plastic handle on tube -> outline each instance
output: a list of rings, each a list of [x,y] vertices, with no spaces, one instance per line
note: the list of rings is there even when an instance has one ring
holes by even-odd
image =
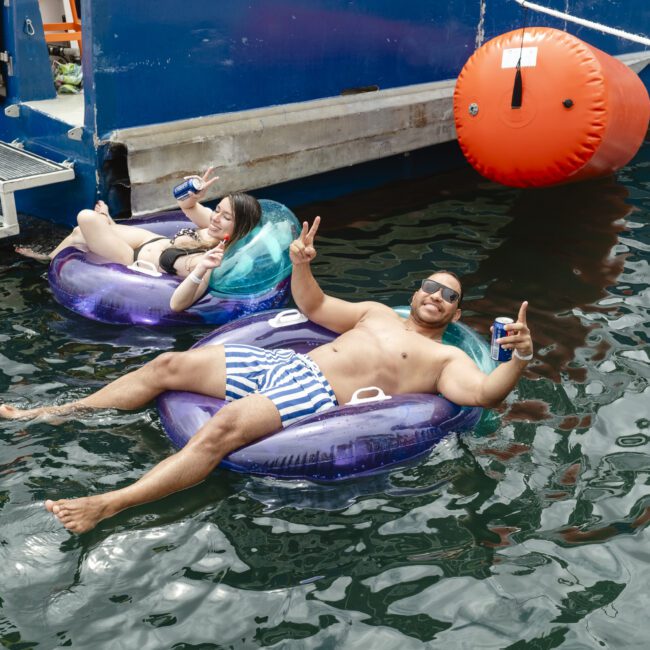
[[[159,272],[154,264],[150,262],[143,260],[136,260],[133,264],[128,266],[127,268],[134,271],[155,277],[159,277],[163,274]]]
[[[380,387],[371,386],[367,387],[361,388],[354,392],[350,400],[347,404],[352,405],[391,399],[391,395],[386,395]],[[360,397],[360,395],[366,392],[369,392],[373,390],[375,394],[365,397]]]
[[[287,327],[296,324],[307,322],[308,320],[306,316],[296,309],[289,309],[281,312],[268,321],[269,325],[274,328]]]

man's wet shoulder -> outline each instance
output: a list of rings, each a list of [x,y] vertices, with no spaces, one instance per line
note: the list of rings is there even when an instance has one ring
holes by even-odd
[[[367,321],[373,319],[392,320],[396,322],[400,322],[404,320],[395,310],[381,303],[372,302],[363,316],[362,317],[359,322]]]

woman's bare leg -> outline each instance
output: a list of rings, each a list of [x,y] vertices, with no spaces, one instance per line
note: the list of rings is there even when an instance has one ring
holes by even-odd
[[[58,244],[56,248],[49,253],[49,260],[53,259],[56,255],[66,248],[71,247],[79,248],[83,250],[87,250],[87,246],[83,234],[78,226],[73,229],[71,233]]]
[[[56,515],[67,529],[77,534],[92,529],[100,521],[128,508],[150,502],[195,485],[205,479],[227,453],[259,438],[281,427],[280,415],[271,401],[263,395],[250,395],[226,406],[202,427],[182,450],[162,461],[135,483],[125,488],[100,495],[76,499],[46,500],[45,507]]]
[[[67,236],[49,253],[43,253],[36,251],[30,247],[16,246],[15,251],[19,254],[31,259],[35,259],[39,261],[50,261],[59,253],[67,247],[75,247],[83,250],[87,250],[86,242],[80,229],[78,226],[73,229],[71,233]],[[103,201],[99,200],[96,204],[93,211],[85,210],[86,213],[90,212],[94,214],[95,218],[100,219],[110,225],[116,224],[110,215],[107,205]]]
[[[59,253],[64,249],[68,247],[75,247],[83,250],[87,249],[85,240],[79,227],[77,226],[72,230],[70,234],[63,239],[50,253],[42,253],[35,251],[29,247],[24,247],[16,246],[15,251],[23,256],[41,261],[50,261]]]
[[[0,417],[7,419],[23,419],[56,417],[69,415],[81,411],[108,408],[131,410],[142,407],[166,390],[185,390],[222,398],[225,394],[225,355],[222,346],[213,345],[182,352],[164,353],[142,367],[119,378],[88,397],[59,406],[40,407],[32,409],[19,409],[6,404],[0,405]]]
[[[97,217],[97,213],[90,210],[82,210],[77,218],[80,229],[89,250],[113,262],[129,266],[133,261],[133,252],[135,247],[147,240],[135,232],[131,234],[136,236],[133,240],[129,235],[125,236],[122,229],[118,229],[106,220]]]
[[[68,236],[61,240],[57,247],[48,253],[41,253],[28,246],[17,246],[13,249],[20,255],[42,262],[48,262],[53,259],[65,248],[73,246],[82,250],[88,250],[83,234],[77,225]],[[101,219],[109,225],[114,225],[115,223],[108,210],[108,207],[104,201],[97,201],[93,212],[95,218]],[[92,211],[84,210],[85,214]]]
[[[34,259],[40,261],[49,262],[51,259],[51,255],[46,253],[42,253],[37,251],[30,247],[20,246],[15,246],[14,248],[15,252],[27,258]]]

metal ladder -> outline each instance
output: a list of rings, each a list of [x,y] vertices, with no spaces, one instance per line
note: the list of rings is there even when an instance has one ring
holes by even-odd
[[[16,235],[19,231],[14,192],[18,190],[37,187],[74,179],[75,175],[72,164],[59,164],[37,155],[25,151],[19,147],[0,141],[0,238]]]

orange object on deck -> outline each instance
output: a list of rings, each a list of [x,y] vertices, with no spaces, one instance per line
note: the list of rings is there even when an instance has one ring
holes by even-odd
[[[645,86],[632,70],[611,56],[562,31],[548,28],[535,27],[506,33],[486,43],[473,54],[459,75],[454,94],[454,111],[458,140],[467,159],[478,172],[492,180],[514,187],[540,187],[581,180],[611,174],[629,162],[642,144],[648,128],[650,101]]]
[[[76,41],[78,43],[80,55],[82,51],[82,33],[81,22],[77,10],[75,0],[68,0],[71,18],[71,22],[51,23],[44,23],[43,27],[45,34],[45,39],[46,43],[50,43],[67,42],[71,43]]]

